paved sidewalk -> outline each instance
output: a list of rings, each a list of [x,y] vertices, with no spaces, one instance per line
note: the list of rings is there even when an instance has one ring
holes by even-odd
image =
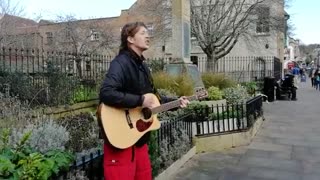
[[[300,88],[297,92],[298,101],[276,101],[268,104],[264,103],[264,111],[266,120],[250,145],[231,149],[221,152],[204,153],[195,155],[191,160],[186,163],[172,179],[177,180],[320,180],[320,92],[310,87],[310,81],[306,83],[299,83]]]

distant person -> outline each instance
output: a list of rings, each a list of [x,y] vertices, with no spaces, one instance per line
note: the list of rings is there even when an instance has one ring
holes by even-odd
[[[320,72],[318,67],[317,70],[316,70],[314,75],[315,81],[315,87],[317,91],[319,89],[320,91]]]
[[[316,68],[311,67],[313,68],[310,69],[309,77],[310,77],[312,87],[315,87],[315,76]]]
[[[297,100],[296,93],[297,88],[298,88],[295,80],[295,76],[293,74],[289,73],[285,75],[284,80],[282,84],[283,85],[281,86],[288,87],[291,92],[291,100],[297,101],[295,100]]]
[[[295,76],[299,75],[300,73],[300,68],[297,66],[295,66],[292,70],[292,74]]]
[[[296,65],[292,70],[292,75],[294,75],[295,80],[297,83],[299,78],[300,72],[300,68]]]
[[[309,72],[309,76],[311,83],[311,87],[314,87],[314,73],[316,72],[316,68],[314,68],[312,67]]]

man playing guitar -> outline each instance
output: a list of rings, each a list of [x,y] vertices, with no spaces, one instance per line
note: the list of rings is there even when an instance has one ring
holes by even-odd
[[[141,22],[127,23],[122,29],[121,36],[121,44],[119,53],[111,63],[102,85],[100,92],[100,102],[106,105],[117,108],[128,108],[145,107],[151,109],[159,105],[159,103],[165,103],[174,100],[167,97],[159,96],[153,84],[151,74],[144,61],[145,59],[142,54],[146,50],[149,48],[150,40],[147,29],[144,23]],[[104,133],[104,175],[106,180],[152,180],[152,174],[151,165],[149,157],[147,143],[149,140],[150,132],[146,132],[133,146],[123,149],[114,147],[108,140]],[[189,101],[186,97],[180,97],[180,107],[186,107]],[[150,93],[157,95],[160,101],[155,101],[153,97]],[[115,123],[120,119],[112,119]],[[127,134],[123,133],[122,136],[128,136]],[[112,116],[112,114],[108,115],[105,116]],[[121,131],[117,129],[114,131]]]

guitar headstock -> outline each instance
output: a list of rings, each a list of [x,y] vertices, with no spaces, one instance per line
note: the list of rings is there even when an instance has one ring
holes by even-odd
[[[198,100],[200,100],[204,99],[208,97],[208,93],[206,89],[203,87],[198,87],[196,88],[195,89],[195,96],[196,96]]]

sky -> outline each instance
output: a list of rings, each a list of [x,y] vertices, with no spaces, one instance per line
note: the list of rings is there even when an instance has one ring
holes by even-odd
[[[296,39],[300,39],[300,41],[304,44],[316,44],[314,43],[320,44],[320,24],[319,20],[320,14],[320,1],[318,0],[291,0],[291,5],[287,10],[288,14],[290,15],[290,19],[294,25],[295,28],[293,37]]]
[[[20,6],[24,7],[24,16],[28,18],[35,19],[40,15],[44,19],[52,20],[56,19],[57,15],[73,15],[79,19],[107,17],[119,16],[122,9],[128,9],[137,0],[12,0],[14,4],[18,2]],[[293,37],[296,39],[300,39],[301,42],[305,44],[320,43],[320,24],[318,18],[320,15],[320,0],[291,0],[290,7],[286,10],[290,16],[290,20],[294,25],[295,28]]]
[[[119,16],[122,9],[127,9],[131,7],[136,0],[12,0],[13,4],[19,3],[19,6],[24,8],[24,16],[33,19],[41,15],[42,19],[55,19],[59,15],[73,15],[79,19],[97,18]]]

